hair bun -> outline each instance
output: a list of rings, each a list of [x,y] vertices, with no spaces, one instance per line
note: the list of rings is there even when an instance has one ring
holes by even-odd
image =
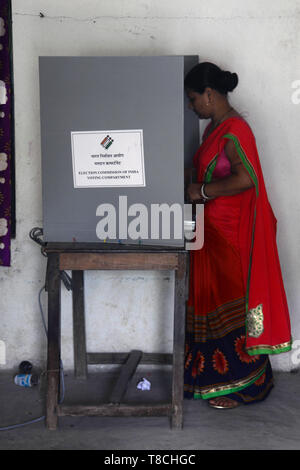
[[[184,85],[187,90],[191,90],[203,94],[206,88],[209,87],[215,90],[224,95],[226,95],[229,91],[233,91],[238,83],[238,77],[236,73],[232,73],[229,71],[224,71],[220,69],[217,65],[209,62],[203,62],[194,66],[192,70],[185,76]]]
[[[221,77],[221,85],[224,91],[225,92],[229,92],[233,91],[236,87],[238,83],[238,76],[236,73],[232,73],[228,71],[223,71]]]

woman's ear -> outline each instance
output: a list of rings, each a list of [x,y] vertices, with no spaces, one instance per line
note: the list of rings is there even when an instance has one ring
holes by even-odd
[[[206,101],[207,105],[212,103],[212,96],[213,98],[212,88],[208,87],[206,87],[204,92],[206,99]]]

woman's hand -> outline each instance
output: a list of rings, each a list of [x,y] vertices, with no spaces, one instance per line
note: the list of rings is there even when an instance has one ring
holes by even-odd
[[[201,189],[201,184],[197,183],[192,183],[188,185],[187,189],[187,193],[188,197],[192,202],[202,200],[202,196],[200,191]]]

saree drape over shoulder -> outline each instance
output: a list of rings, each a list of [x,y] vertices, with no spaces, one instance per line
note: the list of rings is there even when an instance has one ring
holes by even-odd
[[[268,355],[289,351],[292,343],[288,307],[281,272],[276,242],[276,219],[268,200],[254,136],[248,124],[242,118],[234,117],[224,121],[205,139],[194,157],[194,165],[197,169],[198,182],[208,182],[230,175],[230,164],[223,149],[230,138],[233,142],[243,165],[254,183],[253,187],[235,196],[219,197],[206,202],[204,213],[204,245],[202,249],[190,252],[190,289],[187,311],[187,331],[185,369],[185,397],[208,398],[221,395],[231,395],[235,400],[250,403],[264,399],[272,387],[272,372]]]

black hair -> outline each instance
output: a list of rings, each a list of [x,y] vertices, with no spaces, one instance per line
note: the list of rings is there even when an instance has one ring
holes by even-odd
[[[220,93],[225,95],[229,92],[234,90],[238,83],[238,74],[229,72],[221,70],[218,66],[212,63],[208,62],[204,62],[198,64],[189,71],[185,78],[184,83],[185,89],[189,89],[201,94],[204,93],[206,86],[216,90]]]

